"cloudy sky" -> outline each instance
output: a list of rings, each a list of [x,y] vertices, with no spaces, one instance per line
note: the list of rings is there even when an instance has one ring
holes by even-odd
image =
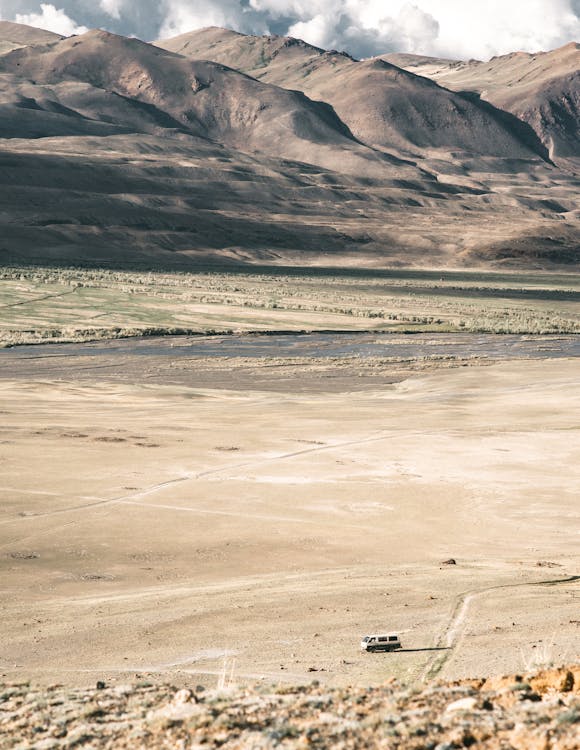
[[[517,50],[534,51],[552,49],[571,41],[580,41],[580,0],[60,0],[54,4],[35,0],[0,0],[0,18],[41,27],[66,35],[97,27],[125,35],[134,35],[147,41],[172,36],[209,25],[223,26],[247,33],[262,34],[269,33],[290,34],[322,47],[346,50],[360,58],[383,52],[400,51],[465,59],[474,58],[483,59]]]

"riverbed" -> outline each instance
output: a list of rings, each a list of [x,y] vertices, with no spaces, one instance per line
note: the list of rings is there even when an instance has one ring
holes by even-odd
[[[412,371],[494,364],[505,361],[580,358],[580,336],[568,335],[549,336],[470,334],[394,334],[317,332],[319,333],[257,334],[133,338],[85,343],[50,344],[16,347],[0,351],[0,378],[13,379],[100,380],[118,382],[142,382],[160,384],[270,390],[286,389],[293,380],[296,390],[358,390],[401,381]]]

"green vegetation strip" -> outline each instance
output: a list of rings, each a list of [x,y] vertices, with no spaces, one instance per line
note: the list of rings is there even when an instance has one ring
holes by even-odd
[[[459,272],[374,272],[332,271],[284,269],[226,272],[171,273],[51,268],[10,267],[0,270],[0,347],[44,342],[83,341],[144,335],[201,334],[259,331],[353,331],[510,333],[515,334],[567,334],[580,332],[580,275]]]

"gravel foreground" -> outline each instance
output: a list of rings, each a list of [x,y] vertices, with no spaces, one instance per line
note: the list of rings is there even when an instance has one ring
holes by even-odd
[[[59,685],[39,689],[27,684],[2,684],[0,690],[0,747],[45,750],[52,748],[252,748],[381,748],[385,750],[449,750],[466,747],[512,750],[575,750],[580,747],[580,666],[512,676],[458,682],[408,689],[393,681],[379,687],[328,689],[317,682],[301,687],[278,686],[205,690],[141,684],[109,687],[101,683],[90,689],[69,689]]]

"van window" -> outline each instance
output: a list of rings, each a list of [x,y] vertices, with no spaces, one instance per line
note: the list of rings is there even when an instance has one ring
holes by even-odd
[[[370,640],[368,636],[367,636],[363,638],[363,642],[368,642]]]
[[[387,638],[385,637],[379,637],[378,640],[380,642],[384,642],[390,639]]]
[[[389,636],[389,641],[398,641],[398,636]]]

